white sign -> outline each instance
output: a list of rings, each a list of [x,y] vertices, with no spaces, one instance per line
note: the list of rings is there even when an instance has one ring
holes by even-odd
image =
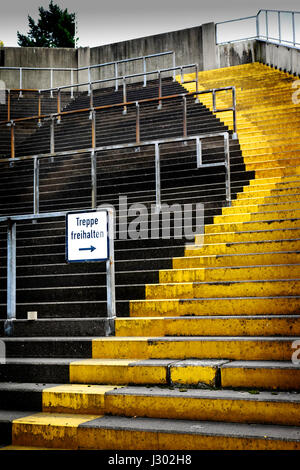
[[[106,210],[101,210],[99,211],[80,212],[74,213],[68,213],[66,217],[66,258],[68,262],[99,261],[103,261],[109,259],[108,226],[108,215]]]

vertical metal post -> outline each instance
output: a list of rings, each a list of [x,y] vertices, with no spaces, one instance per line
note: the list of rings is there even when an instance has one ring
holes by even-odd
[[[57,119],[57,123],[60,124],[61,120],[60,111],[61,113],[61,90],[59,87],[57,90],[57,112],[58,114]]]
[[[224,142],[225,162],[225,167],[226,175],[225,173],[226,182],[225,180],[226,192],[226,201],[228,206],[231,206],[231,183],[230,164],[230,160],[229,139],[229,135],[227,131],[225,134],[224,132]]]
[[[54,118],[51,114],[50,123],[50,153],[52,153],[52,155],[55,151],[55,143],[54,126]]]
[[[266,40],[268,40],[269,33],[268,32],[268,10],[265,11],[266,19]]]
[[[196,93],[197,93],[196,96],[195,103],[199,103],[199,96],[198,94],[199,90],[198,73],[198,66],[199,65],[195,64],[195,77]]]
[[[11,92],[8,88],[7,93],[7,120],[10,121],[11,109]]]
[[[236,90],[234,85],[232,88],[232,98],[233,116],[233,133],[232,137],[233,139],[237,139],[237,131],[236,114]]]
[[[94,108],[94,104],[93,89],[92,85],[91,83],[90,92],[90,107],[91,109]]]
[[[39,128],[41,125],[41,118],[40,120],[41,112],[41,92],[39,89],[38,94],[38,117],[39,115],[38,123]]]
[[[161,189],[160,170],[160,158],[159,143],[156,142],[154,145],[155,145],[155,169],[156,193],[156,213],[160,212],[161,206]]]
[[[296,46],[296,39],[295,24],[295,14],[296,13],[292,12],[292,22],[293,38],[293,45]]]
[[[172,55],[173,65],[173,81],[176,81],[176,69],[175,71],[176,63],[176,55],[174,51]]]
[[[34,158],[34,182],[33,186],[34,198],[34,214],[38,214],[39,212],[39,159],[36,155]]]
[[[106,261],[107,293],[107,307],[108,325],[108,329],[107,334],[114,334],[114,326],[116,315],[116,306],[115,283],[115,273],[114,250],[114,212],[113,208],[108,208],[107,211],[108,218],[109,256],[108,260]]]
[[[162,86],[161,73],[162,72],[158,71],[158,79],[159,83],[158,90],[158,97],[161,98],[162,96]],[[159,103],[157,108],[158,110],[162,109],[162,102],[163,101],[159,100]]]
[[[94,109],[93,108],[90,114],[91,122],[92,129],[91,127],[92,141],[92,148],[94,149],[96,146],[96,113]]]
[[[278,11],[278,31],[279,39],[279,43],[281,43],[281,22],[280,11]]]
[[[7,324],[4,326],[8,334],[11,330],[12,326],[11,322],[16,319],[16,223],[9,219],[7,229]]]
[[[115,91],[118,91],[118,78],[117,80],[118,74],[118,62],[116,62],[114,63],[115,73]]]
[[[213,112],[216,112],[216,92],[214,88],[212,91],[212,100],[213,108]]]
[[[137,100],[136,105],[136,142],[139,143],[140,143],[140,106]]]
[[[259,39],[259,34],[260,36],[259,31],[259,13],[257,13],[256,18],[256,38]]]
[[[147,80],[146,71],[147,71],[146,66],[146,57],[143,57],[143,69],[144,73],[143,80],[143,85],[145,88],[147,84]]]
[[[202,142],[198,136],[196,139],[196,154],[197,168],[200,168],[202,164]]]
[[[123,103],[126,103],[127,102],[127,98],[126,81],[126,76],[123,76]],[[127,109],[126,105],[124,105],[123,112],[124,115],[127,114]]]
[[[15,158],[15,134],[14,130],[15,124],[13,120],[12,119],[10,123],[11,135],[11,157],[12,159]]]
[[[21,66],[20,69],[20,83],[19,81],[20,88],[19,97],[20,97],[24,96],[22,95],[23,83],[23,71]]]
[[[72,84],[71,89],[71,99],[75,98],[74,97],[74,86],[73,88],[74,80],[74,72],[73,74],[74,70],[72,68],[71,70],[71,86]]]
[[[186,96],[184,95],[182,96],[183,100],[183,137],[187,137],[187,107]]]
[[[91,184],[92,190],[91,199],[91,203],[92,209],[95,209],[97,205],[97,163],[95,151],[96,150],[92,150],[91,155]]]
[[[184,82],[183,67],[180,67],[180,72],[181,80],[181,84],[185,83]]]
[[[50,72],[50,89],[51,89],[50,93],[50,97],[53,98],[53,69],[51,69]]]
[[[89,66],[88,69],[88,81],[89,85],[88,90],[88,95],[90,95],[91,91],[91,70]]]

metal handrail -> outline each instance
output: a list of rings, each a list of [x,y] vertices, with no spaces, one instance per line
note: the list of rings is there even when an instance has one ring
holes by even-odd
[[[226,24],[231,23],[242,21],[255,19],[256,23],[255,27],[256,29],[256,35],[252,36],[237,38],[239,39],[227,40],[222,42],[218,42],[218,38],[216,38],[216,43],[220,45],[239,41],[256,39],[272,43],[279,44],[287,45],[291,47],[299,49],[300,43],[296,41],[295,15],[300,15],[300,11],[277,10],[269,9],[260,9],[255,16],[251,16],[234,19],[216,23],[216,37],[218,34],[218,25]],[[290,14],[292,23],[292,34],[293,40],[284,39],[282,35],[282,14]],[[272,37],[269,33],[269,13],[277,13],[277,17],[278,37]],[[264,25],[266,34],[262,34],[260,31],[260,15],[264,13],[265,17]]]
[[[196,147],[196,168],[207,167],[225,166],[226,173],[225,177],[226,195],[226,202],[229,207],[231,203],[230,157],[229,137],[229,131],[219,132],[208,133],[191,136],[176,137],[139,142],[135,142],[74,150],[29,156],[6,159],[0,159],[0,163],[6,162],[15,163],[16,161],[33,160],[33,216],[40,215],[39,190],[39,182],[40,160],[51,157],[62,157],[77,154],[90,154],[91,158],[91,209],[97,208],[97,166],[96,162],[97,156],[97,152],[111,151],[116,150],[154,146],[155,150],[155,180],[156,208],[158,212],[161,208],[161,194],[160,171],[160,157],[159,146],[167,143],[195,141]],[[202,157],[202,151],[201,140],[218,136],[224,138],[224,162],[207,163],[203,164]],[[0,222],[8,218],[0,216]],[[16,219],[22,216],[14,216]]]
[[[10,110],[11,92],[18,91],[29,91],[38,92],[38,114],[41,115],[41,93],[49,92],[53,97],[53,91],[57,91],[57,112],[61,112],[61,91],[70,88],[73,92],[72,88],[89,85],[90,107],[93,108],[93,85],[114,81],[119,82],[121,79],[123,86],[123,102],[127,102],[127,79],[143,76],[144,80],[149,75],[157,74],[159,82],[159,93],[161,96],[162,86],[162,74],[171,70],[175,74],[176,70],[180,70],[181,84],[185,84],[183,70],[189,68],[195,68],[195,73],[196,93],[198,90],[198,64],[187,64],[183,65],[140,73],[131,74],[122,76],[112,77],[105,79],[96,80],[89,82],[83,82],[70,85],[64,85],[59,87],[42,89],[26,89],[20,90],[18,89],[6,90],[8,97],[8,115],[7,122],[10,121]],[[124,107],[124,114],[126,114],[126,107]],[[5,123],[2,120],[0,124]]]
[[[127,112],[127,107],[131,106],[135,106],[136,110],[136,142],[140,143],[140,104],[145,103],[158,102],[158,109],[162,109],[162,101],[181,98],[183,105],[183,137],[187,137],[187,107],[186,98],[190,96],[196,96],[197,102],[199,95],[212,93],[213,109],[213,113],[224,112],[232,112],[233,118],[233,138],[237,139],[236,112],[236,91],[234,86],[228,86],[215,89],[211,89],[193,92],[189,92],[165,96],[161,96],[161,89],[159,86],[159,96],[151,98],[143,99],[136,101],[132,101],[101,106],[85,108],[76,110],[62,111],[51,114],[38,115],[29,117],[19,118],[13,120],[0,122],[2,124],[10,126],[11,141],[11,159],[15,159],[15,129],[16,123],[28,121],[37,120],[39,125],[42,119],[50,119],[50,153],[55,154],[55,139],[54,128],[55,118],[59,124],[62,116],[65,116],[90,112],[89,117],[91,121],[91,129],[92,133],[91,138],[91,147],[96,149],[96,112],[102,110],[121,107]],[[218,109],[216,106],[216,93],[222,91],[231,90],[232,96],[232,107]],[[0,161],[7,161],[10,159],[0,159]]]
[[[76,68],[58,67],[11,67],[1,66],[0,70],[19,70],[19,84],[20,96],[22,96],[23,71],[29,70],[44,71],[50,71],[50,89],[54,90],[53,89],[53,75],[55,71],[70,71],[71,77],[71,84],[75,83],[74,82],[74,72],[80,72],[78,71],[88,70],[88,82],[91,83],[91,70],[96,68],[100,68],[114,65],[115,75],[116,77],[118,74],[118,65],[135,61],[143,61],[144,77],[144,86],[146,86],[146,78],[145,74],[147,71],[147,66],[146,61],[151,58],[164,56],[168,55],[172,55],[173,68],[176,64],[176,55],[174,51],[164,51],[166,52],[157,53],[131,58],[117,60],[100,64],[95,64]],[[116,82],[116,92],[118,89],[118,82]],[[175,75],[173,75],[173,79],[175,82]],[[73,93],[70,94],[73,96]],[[52,91],[51,96],[52,98]]]

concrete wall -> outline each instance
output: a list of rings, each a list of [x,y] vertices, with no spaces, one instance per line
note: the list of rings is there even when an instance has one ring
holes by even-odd
[[[256,59],[258,61],[273,66],[291,73],[300,76],[300,50],[279,45],[267,43],[263,41],[257,41],[256,50],[257,48]]]
[[[228,67],[231,66],[254,62],[257,60],[257,40],[248,40],[250,41],[234,42],[236,43],[217,45],[217,63],[218,68]]]
[[[70,67],[74,68],[147,55],[168,51],[176,51],[176,65],[197,63],[200,70],[216,67],[215,23],[213,23],[182,30],[175,31],[92,48],[64,49],[30,48],[4,48],[4,66],[26,67]],[[23,71],[23,88],[45,88],[50,86],[50,72],[39,72]],[[147,70],[152,70],[173,67],[172,55],[155,58],[147,59]],[[17,72],[0,70],[0,78],[6,82],[8,88],[19,88],[19,77]],[[139,61],[119,66],[119,75],[143,72],[143,62]],[[110,66],[92,71],[92,79],[110,78],[115,75],[114,67]],[[70,72],[54,72],[54,86],[70,83]],[[87,71],[81,71],[74,75],[74,81],[80,82],[88,80]]]

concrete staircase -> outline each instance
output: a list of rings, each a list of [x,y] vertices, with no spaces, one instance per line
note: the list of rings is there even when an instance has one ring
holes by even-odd
[[[238,159],[233,161],[235,198],[231,207],[224,207],[206,218],[205,233],[183,248],[182,255],[172,255],[171,265],[157,264],[158,278],[145,282],[144,295],[130,300],[127,316],[117,316],[115,337],[75,334],[76,319],[70,323],[70,336],[58,336],[60,319],[45,319],[48,331],[39,336],[37,325],[35,336],[27,325],[20,324],[20,333],[13,338],[4,338],[8,359],[0,367],[0,392],[2,412],[0,416],[0,441],[11,445],[2,449],[47,448],[73,449],[160,450],[291,450],[300,448],[300,372],[298,348],[300,344],[299,281],[299,259],[300,233],[298,196],[300,192],[299,167],[297,163],[299,116],[298,107],[291,102],[293,77],[260,64],[251,64],[199,73],[199,84],[204,89],[228,85],[237,86],[238,117],[238,132],[245,168]],[[209,199],[220,184],[214,175],[205,175]],[[223,114],[222,119],[229,129],[232,125],[230,116]],[[228,98],[225,93],[217,103],[226,106]],[[294,128],[292,135],[283,131]],[[212,103],[202,101],[209,108]]]

